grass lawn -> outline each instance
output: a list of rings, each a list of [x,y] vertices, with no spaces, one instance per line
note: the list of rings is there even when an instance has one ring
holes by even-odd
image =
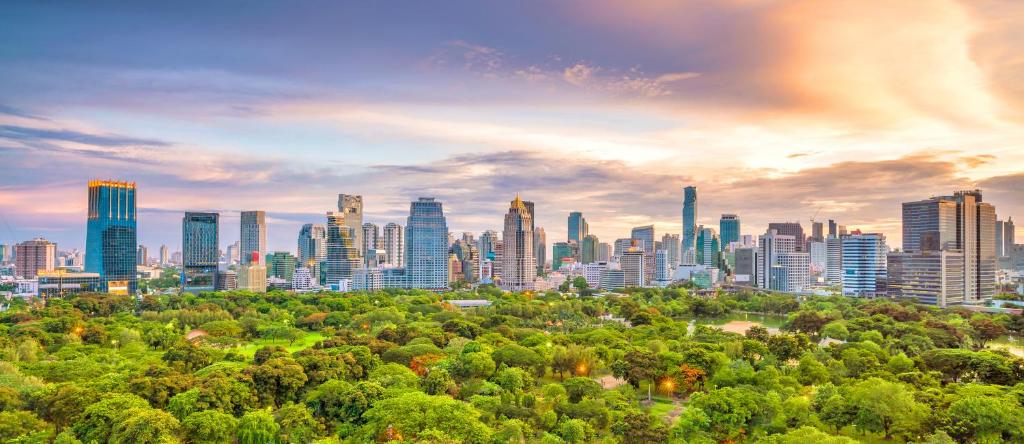
[[[257,350],[265,346],[272,345],[276,345],[284,347],[291,353],[313,346],[317,342],[326,339],[320,332],[308,332],[305,336],[290,343],[286,340],[258,339],[234,350],[247,357],[252,357]]]

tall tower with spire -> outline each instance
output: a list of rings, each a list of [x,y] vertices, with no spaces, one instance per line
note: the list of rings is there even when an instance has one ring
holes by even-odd
[[[534,245],[533,221],[531,211],[517,194],[515,199],[511,201],[509,210],[505,217],[503,240],[502,272],[500,285],[504,289],[511,291],[533,290],[537,270],[536,257]]]

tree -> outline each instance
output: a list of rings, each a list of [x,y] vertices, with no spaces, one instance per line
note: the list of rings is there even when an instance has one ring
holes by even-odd
[[[492,430],[479,420],[479,411],[469,405],[445,396],[433,396],[418,392],[408,392],[396,397],[380,400],[362,416],[367,422],[363,429],[363,436],[366,441],[377,439],[388,433],[396,434],[406,440],[414,441],[425,431],[429,429],[444,430],[446,434],[452,438],[468,444],[489,443]]]
[[[572,282],[572,286],[578,290],[576,291],[581,291],[590,288],[586,280],[583,276],[576,276]]]
[[[251,377],[257,392],[264,405],[282,405],[287,402],[297,400],[301,390],[307,381],[303,368],[293,358],[273,358],[260,365],[251,366],[245,369],[245,373]]]
[[[663,443],[668,441],[668,430],[664,423],[647,413],[637,410],[630,410],[625,413],[620,420],[613,424],[611,429],[613,433],[621,437],[623,443],[629,444]]]
[[[953,402],[946,413],[949,423],[945,430],[960,442],[1020,442],[1024,437],[1024,411],[1015,400],[1011,399],[976,395],[962,398]]]
[[[182,427],[190,442],[198,444],[230,442],[235,435],[238,422],[233,416],[214,410],[206,410],[191,414],[182,422]]]
[[[31,412],[23,411],[5,411],[0,413],[0,441],[7,442],[11,442],[18,438],[32,433],[45,431],[47,424]]]
[[[872,378],[860,382],[850,388],[849,393],[849,402],[855,412],[854,424],[861,429],[874,432],[882,432],[886,439],[891,439],[894,431],[914,432],[918,429],[925,413],[925,407],[914,400],[912,393],[902,384],[886,381],[879,378]]]
[[[1007,329],[1002,324],[998,323],[987,317],[972,318],[969,323],[971,327],[971,335],[975,342],[976,349],[983,349],[988,342],[996,339],[1007,334]]]
[[[277,432],[280,428],[278,424],[274,421],[274,417],[266,410],[248,411],[239,421],[236,433],[236,437],[238,444],[275,444]]]
[[[579,402],[585,397],[597,397],[603,390],[601,385],[592,379],[585,377],[573,377],[562,382],[568,396],[569,401],[575,403]]]
[[[125,394],[114,394],[90,405],[85,409],[81,417],[73,426],[75,434],[85,442],[95,441],[100,442],[106,442],[112,433],[116,425],[120,423],[127,411],[137,411],[149,408],[148,403],[143,399],[135,395]]]
[[[561,423],[557,433],[565,442],[575,444],[591,442],[595,433],[593,427],[585,421],[578,419],[570,419]]]
[[[186,341],[179,341],[164,353],[162,359],[170,365],[182,372],[191,373],[212,363],[212,359],[209,352],[196,345]]]
[[[109,440],[110,444],[162,444],[172,442],[178,442],[181,433],[179,421],[167,412],[146,407],[148,408],[135,408],[124,412],[120,421],[116,422]]]
[[[301,404],[288,404],[279,409],[275,414],[275,420],[279,424],[280,428],[279,434],[280,440],[286,443],[306,443],[314,441],[323,431],[322,425],[315,419],[307,408]]]
[[[760,441],[761,444],[803,444],[807,443],[824,444],[856,444],[860,442],[854,439],[846,437],[829,435],[811,426],[803,426],[798,429],[792,430],[784,434],[770,436]]]
[[[532,349],[516,344],[509,344],[496,349],[491,355],[496,365],[499,366],[504,365],[510,367],[517,367],[531,370],[537,374],[538,371],[542,373],[547,363],[543,357]]]
[[[818,414],[820,420],[825,424],[832,427],[836,434],[844,427],[852,423],[856,418],[857,412],[843,396],[838,394],[835,394],[826,399],[819,409]]]
[[[830,374],[827,368],[810,353],[805,353],[800,359],[799,364],[796,369],[797,377],[801,384],[808,385],[820,384],[826,382],[830,379]]]
[[[639,387],[641,381],[646,381],[653,380],[657,375],[658,362],[657,357],[654,353],[646,349],[632,348],[625,353],[622,359],[615,362],[612,366],[613,375],[626,380],[634,387]]]

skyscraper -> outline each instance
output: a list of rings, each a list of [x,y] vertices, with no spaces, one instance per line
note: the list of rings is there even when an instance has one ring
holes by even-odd
[[[557,242],[553,244],[552,253],[552,269],[556,271],[569,259],[569,262],[574,261],[578,254],[578,244],[571,242]]]
[[[592,234],[589,234],[583,238],[580,247],[580,262],[584,264],[592,263],[597,261],[599,253],[598,248],[600,242],[597,236]]]
[[[721,251],[720,244],[720,240],[717,234],[713,228],[707,228],[701,227],[698,233],[698,237],[696,243],[696,253],[697,263],[711,267],[718,267]]]
[[[1007,221],[1004,222],[1004,232],[1003,236],[1004,246],[1004,254],[1008,256],[1010,251],[1012,250],[1015,244],[1015,225],[1011,216]]]
[[[546,234],[543,227],[536,227],[534,234],[534,239],[535,259],[537,264],[538,274],[543,273],[545,269],[547,258]]]
[[[244,265],[249,264],[253,257],[252,252],[258,252],[261,260],[265,259],[267,251],[267,234],[266,217],[264,211],[242,211],[240,219],[240,263]]]
[[[842,278],[843,294],[864,297],[875,297],[886,293],[886,286],[887,266],[886,257],[888,248],[885,243],[885,235],[878,233],[862,233],[855,231],[853,235],[843,236],[842,241]]]
[[[325,274],[326,278],[325,285],[330,286],[339,286],[342,279],[352,279],[354,270],[360,267],[361,261],[356,243],[356,233],[361,231],[361,224],[359,229],[352,228],[345,220],[347,214],[340,212],[327,212]]]
[[[144,245],[139,244],[137,248],[136,260],[136,264],[139,265],[144,266],[148,265],[148,248]]]
[[[631,238],[642,241],[642,251],[646,254],[653,256],[655,249],[655,231],[653,225],[646,225],[648,226],[634,227],[631,231]]]
[[[826,283],[830,285],[840,285],[842,282],[842,238],[830,235],[825,242],[826,263],[825,272]]]
[[[0,265],[5,264],[12,261],[13,249],[11,245],[7,244],[0,244]]]
[[[996,266],[995,225],[995,208],[990,204],[983,202],[981,190],[956,191],[953,196],[942,196],[903,204],[903,249],[907,252],[917,252],[925,250],[957,250],[964,254],[964,303],[975,303],[994,297],[996,292],[995,272]]]
[[[296,268],[296,264],[297,258],[288,252],[279,251],[269,254],[266,261],[267,275],[273,277],[282,279],[288,282],[292,282],[294,273]]]
[[[169,263],[169,248],[165,245],[161,245],[159,252],[159,264],[162,266],[167,266]]]
[[[806,240],[802,225],[798,222],[774,222],[769,224],[768,230],[776,230],[781,235],[793,236],[796,242],[795,247],[795,252],[804,252],[806,249]]]
[[[496,232],[492,230],[486,230],[481,235],[478,241],[478,249],[482,259],[487,259],[494,260],[494,243],[499,240]]]
[[[405,239],[403,226],[392,222],[385,225],[383,232],[383,247],[386,254],[386,264],[391,267],[400,267],[404,266],[404,254],[405,256],[404,243]]]
[[[344,222],[346,226],[352,229],[355,234],[355,240],[358,254],[361,258],[364,255],[365,245],[362,228],[363,222],[363,199],[361,195],[338,194],[338,211],[344,215]]]
[[[581,212],[570,212],[568,219],[568,241],[574,242],[578,245],[585,236],[589,234],[589,227],[586,220],[583,216]]]
[[[56,248],[56,244],[41,238],[35,238],[15,245],[15,274],[26,279],[31,279],[35,278],[39,272],[53,271],[55,268]]]
[[[372,223],[363,223],[361,229],[363,234],[362,239],[363,245],[362,252],[365,257],[367,252],[370,250],[375,250],[381,248],[380,241],[380,227]]]
[[[698,215],[697,204],[697,188],[693,186],[684,187],[684,197],[682,215],[682,241],[681,254],[684,255],[690,254],[692,258],[695,251],[697,231],[697,225],[696,223]]]
[[[740,221],[735,214],[722,214],[720,221],[720,225],[719,229],[721,249],[723,250],[732,242],[738,242],[740,239],[741,226]]]
[[[681,256],[680,251],[681,243],[680,236],[676,234],[664,234],[661,240],[662,248],[666,250],[667,258],[666,257],[667,263],[670,269],[674,269],[679,265]]]
[[[182,262],[181,285],[182,291],[197,294],[201,291],[212,291],[216,290],[219,255],[219,214],[203,212],[186,212],[182,221]]]
[[[100,274],[100,290],[115,294],[135,294],[137,286],[136,267],[137,239],[136,186],[134,182],[124,182],[95,180],[88,183],[88,210],[85,271]]]
[[[504,221],[503,242],[504,251],[502,267],[501,288],[511,291],[533,290],[537,270],[535,252],[533,244],[534,234],[531,229],[533,225],[529,209],[517,195],[511,202]]]
[[[448,228],[441,203],[433,198],[426,198],[422,197],[410,204],[410,213],[408,217],[405,231],[406,237],[406,273],[411,287],[435,290],[447,289],[448,267]]]
[[[783,255],[795,253],[796,238],[791,235],[782,235],[773,229],[769,229],[765,235],[759,236],[756,270],[757,287],[765,289],[772,289],[782,291],[800,291],[789,288],[789,271],[787,267],[795,265],[799,266],[798,261],[790,261],[791,257]],[[808,270],[810,260],[808,255]]]
[[[297,258],[299,262],[299,266],[308,269],[313,283],[321,284],[321,272],[327,256],[327,231],[325,225],[308,223],[303,225],[300,230],[297,241]]]
[[[816,242],[823,242],[825,238],[823,230],[823,222],[812,221],[812,234],[811,239]]]
[[[633,239],[630,248],[623,252],[619,260],[620,266],[624,276],[624,287],[646,287],[649,281],[647,276],[654,275],[646,270],[649,261],[645,261],[645,254],[638,244],[637,240]]]
[[[996,220],[995,225],[994,231],[995,241],[995,250],[997,258],[1004,256],[1005,242],[1003,238],[1005,231],[1004,226],[1004,222],[1000,220]]]

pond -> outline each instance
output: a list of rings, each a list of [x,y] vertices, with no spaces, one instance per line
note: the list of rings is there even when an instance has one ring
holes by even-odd
[[[743,334],[752,326],[763,326],[771,333],[777,333],[779,329],[787,320],[787,315],[760,314],[743,312],[734,312],[722,316],[706,317],[698,317],[688,319],[691,324],[688,330],[692,333],[693,325],[702,325],[719,327],[725,331],[734,333]]]

